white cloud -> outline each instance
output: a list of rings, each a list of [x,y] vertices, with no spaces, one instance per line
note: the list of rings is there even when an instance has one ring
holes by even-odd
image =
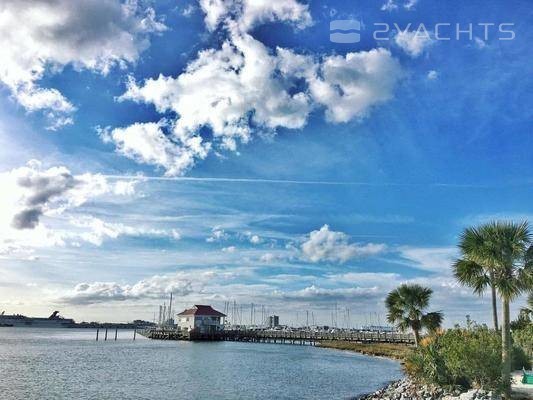
[[[105,195],[112,196],[132,196],[134,192],[135,180],[126,183],[122,181],[110,182],[102,175],[89,173],[77,175],[72,174],[67,167],[61,166],[44,169],[38,161],[32,159],[27,165],[7,172],[0,173],[0,188],[2,189],[0,197],[0,253],[7,254],[26,249],[37,247],[62,246],[72,237],[70,233],[61,229],[51,229],[42,223],[43,218],[51,219],[58,217],[66,211],[79,207],[91,200]]]
[[[141,52],[149,46],[148,34],[166,29],[164,25],[158,21],[152,8],[143,8],[137,1],[101,0],[88,0],[81,2],[73,2],[69,0],[5,0],[0,3],[0,57],[2,64],[0,71],[0,81],[9,88],[15,99],[29,111],[44,110],[50,123],[49,128],[56,129],[72,122],[71,114],[76,108],[57,89],[40,87],[39,82],[46,74],[58,72],[66,65],[72,65],[76,70],[87,69],[105,74],[116,65],[122,67],[137,60]]]
[[[67,291],[66,295],[59,295],[58,300],[72,304],[93,304],[118,301],[133,301],[153,299],[161,299],[171,293],[178,297],[192,301],[202,301],[208,298],[219,298],[222,291],[227,290],[228,295],[234,293],[235,286],[227,285],[227,281],[234,279],[240,272],[238,268],[233,272],[216,269],[198,269],[184,270],[162,275],[151,276],[131,284],[115,282],[83,282],[78,284],[72,289]]]
[[[383,4],[381,8],[382,11],[388,11],[390,12],[398,9],[399,7],[396,1],[397,0],[388,0]],[[414,10],[419,0],[406,0],[403,4],[402,6],[405,10],[409,11]]]
[[[430,70],[427,75],[427,79],[430,80],[434,80],[438,79],[439,75],[437,71],[435,70]]]
[[[211,236],[209,236],[206,240],[206,242],[210,243],[222,241],[227,240],[229,236],[224,230],[219,227],[213,227],[212,230]]]
[[[398,249],[402,258],[409,260],[414,267],[425,270],[438,273],[442,275],[449,275],[451,272],[451,268],[453,261],[458,255],[458,250],[454,247],[401,247]]]
[[[176,175],[182,173],[192,164],[191,158],[204,158],[212,144],[204,141],[198,132],[201,127],[210,127],[214,136],[214,143],[225,149],[236,150],[237,141],[245,143],[251,139],[252,127],[267,130],[273,130],[279,127],[297,129],[305,125],[310,109],[308,96],[301,92],[290,95],[284,80],[291,77],[278,77],[276,57],[270,55],[268,49],[261,43],[248,35],[238,35],[225,42],[220,50],[205,50],[200,52],[197,59],[188,66],[185,72],[176,78],[160,76],[156,79],[147,79],[142,86],[130,79],[127,92],[119,99],[153,104],[160,113],[171,111],[179,116],[172,125],[172,134],[166,143],[173,146],[180,154],[187,154],[187,163],[181,163],[181,169],[175,168],[166,173]],[[147,157],[142,156],[147,162],[152,163]]]
[[[403,31],[399,31],[395,37],[395,43],[403,50],[412,57],[415,58],[421,55],[424,50],[433,43],[430,33],[424,29],[419,28],[424,26],[421,24],[416,31],[411,31],[407,30]]]
[[[411,10],[414,9],[417,4],[419,0],[408,0],[404,3],[403,7],[407,10]]]
[[[260,261],[265,263],[269,263],[274,261],[278,259],[278,256],[272,253],[265,253],[260,257]]]
[[[236,249],[236,247],[234,246],[230,246],[222,248],[222,252],[229,253],[235,253]]]
[[[200,51],[197,59],[190,63],[184,72],[175,78],[161,75],[155,79],[151,78],[140,84],[131,79],[125,93],[118,99],[153,104],[160,114],[171,112],[177,116],[171,123],[134,124],[129,127],[110,130],[104,137],[116,144],[118,151],[139,161],[165,168],[167,175],[181,175],[194,165],[195,161],[205,158],[212,148],[235,151],[239,142],[248,143],[255,132],[275,133],[277,128],[300,129],[306,125],[309,114],[316,107],[325,107],[327,119],[336,123],[364,117],[372,107],[391,98],[394,87],[402,75],[399,64],[386,49],[375,49],[367,52],[349,53],[345,56],[330,56],[317,60],[310,56],[299,55],[287,49],[278,48],[274,53],[247,33],[232,32],[219,50],[211,49]],[[199,132],[202,127],[209,127],[214,137],[210,140],[201,137]],[[127,134],[133,138],[126,144]],[[149,137],[142,142],[143,135]],[[168,133],[162,131],[167,127]]]
[[[174,116],[171,122],[139,123],[124,128],[108,129],[104,138],[116,144],[118,152],[138,161],[164,168],[167,175],[182,175],[212,150],[219,154],[221,150],[236,151],[239,144],[251,141],[255,133],[272,136],[279,128],[300,129],[306,125],[310,113],[316,108],[325,109],[327,119],[335,124],[365,117],[372,107],[391,98],[395,85],[403,74],[398,61],[385,49],[349,53],[344,56],[316,56],[295,54],[292,50],[280,48],[272,50],[249,34],[250,29],[262,23],[277,21],[290,23],[302,29],[312,23],[307,5],[294,0],[200,0],[200,6],[206,15],[205,22],[210,31],[222,26],[226,38],[219,49],[212,48],[200,51],[196,59],[190,62],[182,73],[174,77],[161,75],[139,82],[130,77],[126,91],[118,100],[152,104],[160,114]],[[199,134],[203,128],[208,128],[212,136]],[[126,143],[126,132],[131,138]],[[142,136],[149,137],[142,142]]]
[[[360,285],[362,284],[375,286],[376,285],[380,286],[385,282],[389,282],[393,285],[400,281],[401,277],[398,273],[386,273],[364,272],[350,272],[346,273],[328,275],[327,280],[334,283],[343,284],[356,284]]]
[[[65,238],[72,240],[81,240],[99,246],[103,243],[105,239],[115,239],[121,236],[166,237],[176,240],[181,240],[181,235],[176,229],[170,230],[156,229],[139,226],[130,226],[119,223],[106,222],[98,218],[87,216],[81,217],[71,218],[70,222],[73,227],[65,234]],[[78,231],[74,228],[81,228],[81,232]]]
[[[184,8],[183,9],[181,13],[183,17],[189,17],[193,15],[197,8],[193,4],[189,4]]]
[[[279,293],[281,297],[288,300],[303,300],[308,301],[312,300],[316,302],[326,301],[347,300],[347,299],[351,300],[364,298],[365,300],[382,295],[382,293],[377,286],[371,287],[360,287],[338,288],[323,288],[315,285],[311,285],[303,289],[284,293]]]
[[[109,183],[105,177],[99,174],[89,174],[73,175],[65,166],[53,167],[43,170],[39,161],[31,160],[26,166],[14,169],[0,174],[0,184],[3,192],[0,201],[2,211],[0,221],[5,226],[11,225],[14,229],[33,229],[38,225],[43,215],[56,215],[61,213],[66,209],[80,206],[92,198],[108,193],[125,194],[125,185],[120,181],[114,184]],[[134,181],[127,184],[127,194],[132,194]]]
[[[315,101],[326,107],[326,116],[328,120],[336,123],[348,121],[366,116],[371,107],[389,100],[392,96],[393,90],[402,75],[401,67],[397,60],[393,58],[388,50],[380,48],[354,53],[348,53],[344,56],[330,56],[325,58],[319,68],[322,78],[317,77],[310,82],[310,91]]]
[[[261,239],[258,235],[252,235],[250,238],[250,242],[253,244],[257,244],[261,243],[262,240]]]
[[[181,273],[176,273],[172,275],[157,275],[140,281],[132,285],[116,283],[117,282],[103,282],[81,283],[77,285],[67,295],[62,297],[61,300],[67,303],[76,304],[91,304],[114,301],[136,300],[153,298],[158,299],[171,292],[177,296],[185,296],[190,294],[194,291],[192,282],[189,276]]]
[[[321,262],[325,261],[336,262],[345,262],[351,259],[370,256],[384,252],[387,247],[383,244],[378,244],[370,243],[366,244],[350,243],[348,235],[342,232],[331,231],[328,225],[324,225],[318,230],[312,231],[309,235],[308,239],[300,246],[304,257],[313,262]]]
[[[111,129],[110,128],[100,129],[99,133],[103,140],[108,143],[111,142],[115,144],[117,152],[138,162],[162,167],[166,170],[166,175],[180,175],[194,164],[196,158],[202,159],[206,157],[210,147],[209,143],[202,143],[202,139],[199,135],[186,138],[178,143],[174,142],[172,136],[166,133],[167,125],[165,121],[161,121],[157,123],[136,123],[127,127]]]
[[[235,24],[242,32],[246,32],[255,26],[262,23],[276,21],[290,22],[299,28],[303,28],[309,26],[312,22],[311,16],[308,10],[308,5],[300,3],[296,0],[199,0],[200,6],[206,15],[205,22],[209,30],[214,30],[222,22],[229,24]]]
[[[396,4],[394,0],[387,0],[387,2],[382,5],[381,10],[384,11],[392,11],[398,9],[398,5]]]

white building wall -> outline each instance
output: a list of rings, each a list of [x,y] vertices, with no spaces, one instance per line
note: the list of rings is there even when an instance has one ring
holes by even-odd
[[[189,331],[193,329],[196,329],[201,332],[208,332],[212,330],[218,330],[222,329],[221,318],[217,316],[199,316],[189,315],[187,316],[179,316],[176,318],[178,327],[182,329],[186,329]]]

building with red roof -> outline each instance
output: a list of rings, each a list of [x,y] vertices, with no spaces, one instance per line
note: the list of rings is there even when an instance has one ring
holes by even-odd
[[[177,324],[179,328],[204,334],[207,333],[213,333],[222,330],[224,321],[226,315],[214,309],[209,305],[194,305],[194,307],[185,310],[178,314],[177,315]]]

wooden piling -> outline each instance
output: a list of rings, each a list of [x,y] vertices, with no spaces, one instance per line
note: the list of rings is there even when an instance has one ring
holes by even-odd
[[[96,341],[98,341],[99,337],[99,330],[97,327],[96,336]]]
[[[135,328],[134,330],[133,339],[135,342],[136,338],[136,335],[137,329]]]
[[[105,328],[105,336],[104,340],[107,341],[108,329],[109,328]]]
[[[117,340],[118,328],[115,329],[115,334],[114,338],[115,342]]]

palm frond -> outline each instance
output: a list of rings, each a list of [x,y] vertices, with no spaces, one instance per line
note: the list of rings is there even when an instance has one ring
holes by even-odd
[[[484,267],[473,261],[464,259],[460,259],[455,261],[452,267],[454,275],[458,282],[465,286],[473,287],[475,294],[481,295],[491,284],[491,279],[490,275]]]
[[[433,332],[437,330],[437,329],[441,327],[443,319],[443,315],[442,312],[431,312],[421,317],[421,326],[427,329],[428,331]]]

